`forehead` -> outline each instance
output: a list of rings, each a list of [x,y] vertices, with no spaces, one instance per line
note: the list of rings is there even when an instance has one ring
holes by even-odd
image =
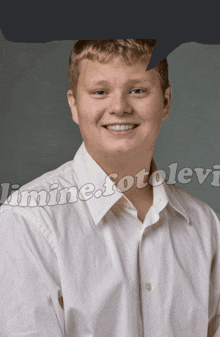
[[[116,57],[107,63],[101,63],[95,60],[96,61],[85,59],[82,60],[79,67],[79,84],[88,84],[100,82],[105,81],[122,83],[126,82],[145,81],[152,81],[156,82],[160,81],[160,77],[158,71],[154,69],[149,70],[151,71],[146,71],[149,59],[145,61],[127,62],[120,57]]]

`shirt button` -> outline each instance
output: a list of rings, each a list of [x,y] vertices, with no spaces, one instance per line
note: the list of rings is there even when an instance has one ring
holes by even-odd
[[[152,287],[150,283],[146,283],[145,288],[149,291],[151,291]]]

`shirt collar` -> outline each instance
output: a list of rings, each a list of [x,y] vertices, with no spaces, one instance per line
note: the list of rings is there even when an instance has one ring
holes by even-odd
[[[86,202],[94,222],[97,225],[114,204],[122,198],[125,198],[130,205],[132,205],[129,200],[125,197],[123,193],[118,190],[112,181],[98,164],[90,155],[87,151],[83,141],[72,162],[74,175],[78,190],[80,191],[79,198],[84,199],[90,197],[88,200],[84,201],[79,200],[78,202]],[[152,158],[150,173],[150,177],[154,171],[151,183],[153,187],[153,208],[157,214],[169,203],[175,210],[181,214],[189,221],[187,214],[183,207],[181,205],[181,200],[179,200],[178,195],[174,195],[170,187],[161,175],[155,162],[154,158]],[[86,184],[90,188],[94,188],[93,192],[86,195]],[[104,191],[103,195],[99,196],[101,192],[96,192],[99,190]],[[155,172],[158,171],[157,174]]]
[[[153,188],[153,206],[157,211],[158,213],[165,207],[168,201],[172,208],[173,208],[184,217],[187,221],[189,224],[189,218],[186,211],[183,206],[187,207],[188,206],[184,205],[184,200],[180,196],[180,194],[178,194],[178,190],[172,187],[171,185],[167,184],[167,182],[162,176],[160,172],[154,159],[152,157],[150,176],[154,171],[154,175],[152,180]],[[156,172],[157,170],[158,177],[156,176]]]
[[[183,216],[184,216],[188,223],[189,225],[190,223],[189,218],[187,212],[186,213],[187,206],[183,198],[179,192],[178,194],[178,189],[173,187],[172,185],[168,185],[166,180],[165,183],[163,185],[169,200],[169,204],[179,213]]]
[[[94,191],[91,195],[91,198],[85,201],[80,200],[77,202],[86,202],[90,212],[95,224],[97,225],[103,217],[109,210],[123,195],[123,193],[119,192],[114,185],[114,183],[107,175],[94,159],[88,153],[83,142],[77,152],[73,160],[73,166],[76,183],[79,191],[82,187],[88,184],[93,184],[90,187],[94,186]],[[100,197],[96,196],[97,190],[106,191],[107,196],[105,193]],[[79,198],[86,196],[82,192],[79,194]],[[106,183],[106,189],[104,184]]]

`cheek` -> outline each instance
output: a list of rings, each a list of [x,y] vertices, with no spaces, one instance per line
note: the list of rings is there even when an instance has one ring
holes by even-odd
[[[164,98],[162,94],[160,95],[156,95],[152,101],[151,103],[153,108],[153,109],[157,110],[161,110],[163,108],[164,104]]]
[[[104,112],[104,111],[99,109],[99,110],[96,111],[95,116],[95,123],[98,123],[102,116]]]
[[[149,118],[151,120],[160,120],[163,112],[164,105],[164,101],[162,97],[159,97],[151,101],[148,106],[148,109],[146,109],[146,118]]]
[[[85,102],[82,104],[78,105],[78,115],[79,121],[83,127],[83,125],[88,125],[97,124],[102,117],[103,113],[103,109],[101,110],[91,102],[91,104],[87,103],[89,102]]]
[[[97,124],[102,117],[104,113],[105,109],[102,105],[101,102],[97,102],[85,95],[84,94],[81,98],[80,96],[80,101],[77,107],[78,108],[79,116],[80,121],[83,123]]]

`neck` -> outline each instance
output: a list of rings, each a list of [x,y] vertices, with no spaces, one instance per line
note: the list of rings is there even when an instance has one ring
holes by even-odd
[[[115,183],[120,190],[121,188],[125,196],[134,204],[143,200],[148,200],[150,203],[153,199],[153,191],[152,186],[148,183],[151,173],[151,165],[153,151],[146,151],[146,153],[136,151],[136,153],[108,155],[104,154],[98,158],[95,154],[90,154],[92,157],[105,172]],[[116,173],[117,177],[112,174]],[[126,179],[127,175],[130,178]]]

